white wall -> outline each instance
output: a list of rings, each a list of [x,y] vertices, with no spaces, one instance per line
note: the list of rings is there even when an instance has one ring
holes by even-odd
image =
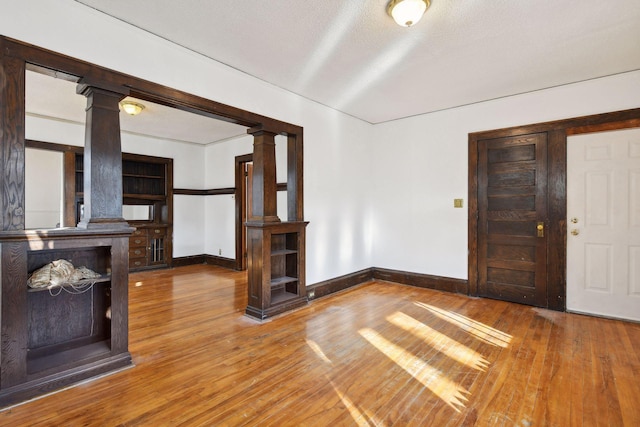
[[[62,215],[63,207],[62,193],[63,189],[63,153],[46,150],[32,149],[25,149],[25,228],[32,229],[57,228],[63,221]]]
[[[205,197],[206,214],[204,234],[205,240],[205,253],[230,258],[235,258],[235,199],[233,195],[215,195]],[[249,135],[206,146],[205,154],[205,188],[224,188],[235,187],[235,156],[250,154],[253,150],[253,137]]]
[[[378,171],[374,177],[373,217],[374,253],[372,258],[374,266],[414,272],[467,279],[467,223],[468,133],[640,107],[640,71],[628,73],[448,110],[374,126],[375,130],[373,170]],[[464,209],[453,209],[453,198],[465,198]]]
[[[0,17],[0,32],[4,35],[170,87],[304,127],[305,191],[305,219],[310,221],[307,237],[307,280],[309,284],[346,274],[371,266],[369,188],[371,157],[370,147],[371,125],[312,102],[149,34],[71,0],[50,1],[42,0],[29,0],[19,2],[3,1]],[[211,230],[214,219],[205,215],[205,198],[193,196],[175,196],[176,241],[174,256],[203,253],[205,244],[203,233],[195,230]],[[185,176],[203,177],[190,170]],[[183,174],[175,170],[176,178]]]

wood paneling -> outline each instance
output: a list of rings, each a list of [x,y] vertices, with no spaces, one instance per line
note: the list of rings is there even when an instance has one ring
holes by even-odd
[[[478,193],[477,197],[478,213],[478,295],[546,307],[547,303],[546,283],[547,279],[547,238],[537,232],[538,223],[543,227],[547,222],[547,135],[542,133],[521,136],[478,140],[477,144],[478,154]],[[510,247],[515,252],[530,254],[528,258],[515,259],[513,255],[508,255]]]
[[[556,312],[489,299],[482,299],[375,281],[314,302],[307,306],[261,324],[242,315],[246,301],[246,273],[203,265],[130,274],[130,347],[136,366],[1,412],[1,425],[148,425],[311,426],[338,425],[453,426],[492,425],[545,426],[639,426],[640,412],[635,398],[640,392],[637,373],[640,369],[640,324]]]
[[[25,149],[25,64],[20,60],[4,55],[6,47],[4,40],[0,40],[0,90],[0,163],[2,171],[0,179],[0,194],[2,198],[0,208],[0,231],[24,229],[24,200],[25,184],[24,179]]]

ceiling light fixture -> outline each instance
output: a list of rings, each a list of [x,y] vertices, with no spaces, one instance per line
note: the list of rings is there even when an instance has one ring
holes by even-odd
[[[146,107],[143,105],[135,102],[129,101],[122,101],[120,104],[121,108],[128,114],[134,116],[140,114],[140,112]]]
[[[430,5],[430,0],[391,0],[387,8],[387,12],[395,21],[399,25],[405,27],[409,27],[414,25],[420,20],[427,9]]]

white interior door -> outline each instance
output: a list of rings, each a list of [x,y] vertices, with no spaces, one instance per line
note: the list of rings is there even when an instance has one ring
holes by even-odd
[[[567,309],[571,311],[640,321],[640,128],[571,136],[567,142],[567,229]]]

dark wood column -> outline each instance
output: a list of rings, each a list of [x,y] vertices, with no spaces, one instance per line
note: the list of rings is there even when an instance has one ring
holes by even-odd
[[[288,221],[304,221],[303,202],[303,142],[302,130],[297,134],[289,134],[287,140],[287,190],[288,212]]]
[[[24,215],[25,185],[24,179],[25,147],[25,61],[4,55],[0,59],[0,166],[2,173],[0,179],[1,205],[0,230],[4,231],[15,230],[23,230],[25,225]]]
[[[247,222],[256,223],[275,223],[280,222],[277,212],[277,193],[276,170],[275,143],[275,137],[277,133],[265,130],[261,127],[248,129],[248,133],[254,135],[253,167],[252,194],[252,210]]]
[[[87,97],[86,122],[84,157],[84,217],[77,226],[81,228],[119,228],[128,227],[128,223],[122,218],[122,159],[118,104],[129,92],[126,87],[112,85],[98,84],[89,81],[81,80],[77,88],[77,93]]]

